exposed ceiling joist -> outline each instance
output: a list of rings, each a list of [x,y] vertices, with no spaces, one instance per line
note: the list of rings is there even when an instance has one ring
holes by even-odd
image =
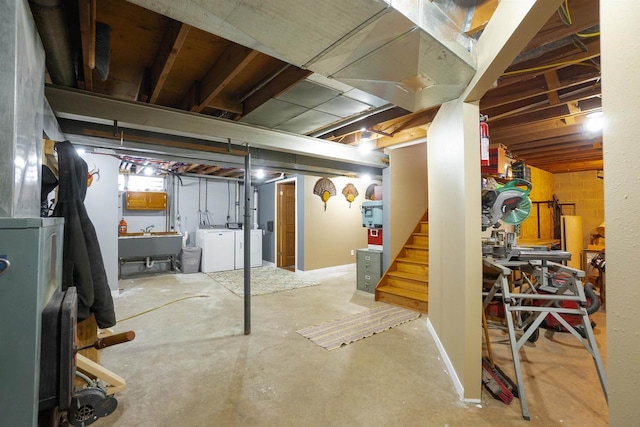
[[[156,103],[161,91],[177,57],[181,50],[191,28],[189,25],[181,23],[177,21],[171,20],[164,34],[153,64],[150,71],[151,87],[149,101],[151,103]]]
[[[189,99],[185,99],[186,109],[195,112],[202,112],[231,81],[258,55],[257,51],[232,43],[230,43],[217,60],[213,66],[199,83],[192,86],[193,94],[188,95]]]
[[[96,0],[78,0],[79,16],[81,39],[81,46],[83,62],[84,88],[89,91],[93,91],[93,69],[95,69],[96,30]]]

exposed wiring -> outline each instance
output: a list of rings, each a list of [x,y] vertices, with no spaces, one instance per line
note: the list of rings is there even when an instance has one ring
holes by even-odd
[[[564,4],[559,7],[557,12],[562,22],[567,26],[569,26],[573,24],[568,3],[568,0],[564,0]],[[600,36],[600,32],[597,31],[592,33],[574,33],[579,37],[585,38],[594,37]]]
[[[597,65],[584,63],[585,60],[575,60],[571,61],[568,61],[552,64],[545,65],[541,66],[518,70],[507,72],[502,74],[502,76],[507,76],[519,74],[533,71],[537,71],[544,70],[565,65],[580,65],[592,67],[600,71],[600,69]]]
[[[589,33],[577,33],[575,34],[579,37],[585,38],[596,37],[600,36],[600,31],[595,31],[597,32]]]
[[[130,316],[126,317],[122,319],[119,319],[115,322],[119,323],[151,312],[167,306],[174,303],[193,298],[208,298],[208,295],[192,295],[194,296],[189,296],[177,299],[166,303],[161,305]]]

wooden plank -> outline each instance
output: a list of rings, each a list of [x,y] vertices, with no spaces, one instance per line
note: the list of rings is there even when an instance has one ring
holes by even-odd
[[[151,68],[151,95],[149,99],[149,103],[156,103],[159,95],[179,53],[182,48],[192,26],[173,20],[171,20],[163,36],[163,38],[155,57],[154,62]]]
[[[107,389],[108,394],[123,390],[125,387],[126,383],[125,379],[86,357],[80,354],[76,354],[76,360],[77,368],[94,377],[103,381],[111,386],[111,390]]]
[[[241,115],[246,115],[260,106],[270,99],[282,93],[301,80],[311,74],[311,71],[299,68],[289,64],[288,66],[269,78],[267,82],[262,82],[258,89],[245,100],[242,105],[243,110]]]
[[[560,101],[557,91],[561,86],[556,70],[551,70],[544,73],[544,77],[548,88],[547,96],[549,100],[550,105],[557,105]]]
[[[603,160],[592,160],[590,161],[582,161],[572,162],[558,161],[557,163],[549,164],[538,166],[537,167],[535,163],[531,163],[531,165],[552,173],[556,173],[575,172],[580,171],[599,170],[603,170]]]
[[[202,112],[225,87],[233,79],[258,55],[257,51],[232,43],[230,43],[207,74],[201,81],[198,102],[189,106],[188,110],[196,112]]]
[[[543,110],[557,107],[549,105],[548,99],[543,95],[527,100],[519,100],[517,103],[509,104],[493,109],[487,110],[483,110],[483,113],[489,115],[489,122],[494,124],[503,119],[520,117],[519,121],[525,121],[527,120],[524,116]],[[560,101],[568,105],[570,104],[595,98],[600,100],[599,106],[601,106],[601,86],[598,84],[587,88],[582,88],[572,91],[563,93],[560,97]],[[570,114],[576,114],[577,112],[572,113],[569,109]]]
[[[84,87],[85,90],[93,91],[93,77],[92,73],[95,68],[96,22],[96,0],[78,0],[78,6],[80,27],[81,39],[81,45],[83,61]]]
[[[499,0],[484,0],[475,7],[470,25],[466,32],[467,35],[472,35],[485,28],[490,19],[498,6]]]
[[[592,0],[571,0],[569,3],[572,20],[572,25],[568,26],[559,18],[558,14],[554,14],[538,33],[528,44],[523,51],[526,51],[530,49],[574,34],[595,26],[599,24],[599,2]]]

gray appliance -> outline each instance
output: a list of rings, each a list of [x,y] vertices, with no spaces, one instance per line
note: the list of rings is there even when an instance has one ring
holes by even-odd
[[[0,341],[4,350],[0,352],[0,399],[3,409],[2,414],[3,424],[12,426],[27,425],[37,425],[39,393],[41,329],[42,325],[41,319],[43,309],[55,291],[60,289],[61,285],[64,219],[60,218],[0,218],[0,291],[2,295],[0,301]]]

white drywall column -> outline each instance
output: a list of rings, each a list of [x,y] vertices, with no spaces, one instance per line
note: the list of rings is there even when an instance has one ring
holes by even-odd
[[[477,72],[460,99],[443,104],[428,131],[429,216],[430,228],[429,293],[429,318],[431,326],[460,397],[469,401],[479,401],[481,389],[481,274],[481,218],[478,102],[488,89],[556,10],[562,0],[502,0],[476,45],[478,65]]]
[[[427,149],[428,169],[429,225],[429,321],[442,346],[441,351],[461,398],[473,401],[480,399],[481,373],[481,330],[479,321],[481,312],[481,262],[480,175],[478,105],[457,100],[443,104],[429,129]]]
[[[640,227],[637,213],[640,208],[640,194],[638,187],[640,176],[640,145],[637,140],[640,133],[640,81],[637,76],[640,65],[640,56],[629,52],[629,41],[640,35],[637,18],[640,14],[640,3],[632,0],[601,0],[600,12],[603,110],[605,119],[603,134],[604,145],[606,246],[606,277],[607,337],[610,425],[615,426],[635,425],[640,417],[640,406],[637,399],[640,394],[640,365],[637,360],[640,350],[638,305],[640,301],[640,287],[637,280],[637,266],[640,255]]]

